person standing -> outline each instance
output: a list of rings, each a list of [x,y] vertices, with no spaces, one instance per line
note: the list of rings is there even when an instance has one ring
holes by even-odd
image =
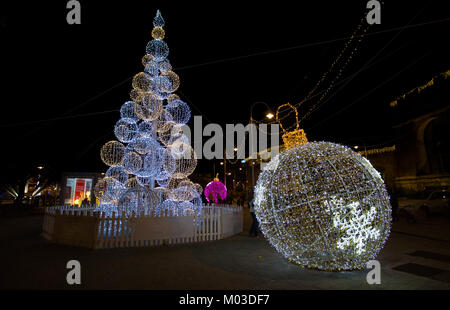
[[[398,209],[398,197],[397,192],[395,186],[394,186],[389,194],[390,195],[390,199],[392,210],[392,218],[393,222],[395,222],[399,220]]]
[[[254,204],[253,200],[251,200],[249,205],[250,209],[250,214],[252,218],[252,223],[249,234],[251,236],[255,235],[253,236],[257,237],[258,233],[258,222],[256,217],[254,208]]]

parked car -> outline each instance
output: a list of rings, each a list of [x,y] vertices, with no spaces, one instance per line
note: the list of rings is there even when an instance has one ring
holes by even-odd
[[[444,190],[431,192],[425,199],[415,199],[401,198],[398,200],[399,206],[399,210],[404,209],[413,214],[417,214],[418,212],[422,212],[426,215],[433,214],[450,214],[450,191]]]

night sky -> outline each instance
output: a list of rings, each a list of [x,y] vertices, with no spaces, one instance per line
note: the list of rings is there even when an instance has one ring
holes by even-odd
[[[366,13],[365,1],[351,2],[333,1],[245,2],[202,2],[136,1],[81,1],[81,25],[67,25],[66,20],[66,1],[34,1],[29,4],[21,2],[13,7],[2,7],[0,15],[2,92],[1,135],[2,162],[8,172],[22,165],[46,165],[57,171],[103,172],[107,168],[100,160],[99,152],[102,145],[114,138],[113,127],[119,117],[119,108],[129,97],[132,76],[143,70],[141,59],[151,35],[153,17],[159,7],[165,20],[166,41],[170,49],[169,60],[181,80],[180,97],[190,105],[193,115],[203,115],[203,123],[248,123],[251,104],[264,101],[275,111],[277,106],[287,102],[296,103],[302,100],[329,67]],[[449,69],[449,12],[431,1],[416,3],[386,4],[382,9],[381,25],[372,25],[340,80],[347,80],[333,88],[323,105],[300,124],[310,140],[326,140],[352,145],[364,143],[369,146],[392,145],[390,101],[410,89],[426,82],[434,76]],[[211,170],[211,163],[203,160],[198,171],[205,172]],[[265,112],[264,106],[257,105],[253,117],[260,118]],[[314,103],[306,102],[299,111],[302,116]],[[414,25],[443,20],[448,20],[419,26]]]

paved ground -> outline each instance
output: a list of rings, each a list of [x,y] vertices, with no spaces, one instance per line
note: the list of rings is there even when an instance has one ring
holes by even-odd
[[[77,289],[283,289],[450,289],[450,234],[444,235],[449,232],[450,220],[441,219],[424,223],[409,224],[402,222],[395,224],[390,238],[379,257],[382,267],[382,285],[367,285],[365,271],[335,273],[303,269],[287,262],[262,238],[249,238],[246,233],[223,240],[199,244],[151,248],[94,250],[58,245],[49,243],[40,236],[42,217],[0,218],[0,289],[75,289],[65,283],[66,272],[65,265],[68,260],[75,259],[80,260],[82,267],[82,284]],[[394,270],[398,266],[405,271]],[[248,217],[246,217],[246,228],[248,228]]]

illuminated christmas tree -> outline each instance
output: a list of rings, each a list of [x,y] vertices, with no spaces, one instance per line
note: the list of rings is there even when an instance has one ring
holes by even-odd
[[[129,216],[135,213],[136,215],[157,213],[167,210],[176,215],[196,213],[201,212],[202,202],[201,195],[202,187],[191,182],[188,177],[195,169],[197,162],[196,154],[182,128],[190,120],[191,112],[187,104],[175,94],[181,82],[168,60],[169,48],[165,40],[164,21],[158,9],[153,22],[152,40],[146,45],[146,54],[142,59],[144,70],[133,77],[130,95],[131,100],[124,103],[120,110],[120,117],[113,130],[118,141],[107,142],[101,149],[101,159],[109,168],[105,173],[105,177],[96,184],[94,192],[100,203],[98,211],[125,213]]]

